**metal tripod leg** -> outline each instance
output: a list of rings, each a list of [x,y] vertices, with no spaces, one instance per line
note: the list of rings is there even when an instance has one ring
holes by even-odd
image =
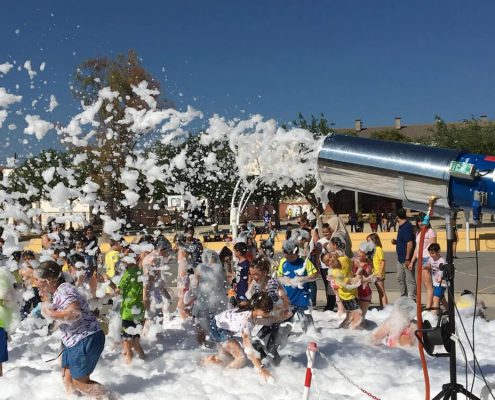
[[[481,399],[471,393],[460,384],[449,384],[451,383],[443,385],[442,390],[439,394],[435,396],[432,400],[451,399],[457,399],[457,392],[463,395],[467,398],[473,400],[479,400]]]

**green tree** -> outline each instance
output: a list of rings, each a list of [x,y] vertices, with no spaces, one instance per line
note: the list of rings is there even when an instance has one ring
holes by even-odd
[[[396,129],[384,129],[386,130],[377,131],[373,131],[370,135],[370,137],[374,139],[385,140],[403,142],[411,142],[411,139],[398,130]]]
[[[100,186],[100,197],[107,202],[107,209],[111,217],[115,218],[121,211],[121,204],[123,185],[119,182],[120,170],[124,167],[127,156],[133,157],[133,151],[145,133],[131,129],[130,124],[122,122],[127,108],[132,108],[138,111],[149,110],[151,105],[134,92],[132,86],[138,86],[142,81],[147,81],[147,89],[152,91],[151,97],[160,108],[171,106],[171,102],[159,97],[160,83],[144,68],[135,51],[129,51],[127,55],[119,54],[115,58],[99,57],[85,60],[77,67],[72,88],[74,97],[81,100],[85,106],[96,103],[100,89],[109,87],[112,92],[118,92],[118,96],[112,99],[104,99],[95,119],[98,123],[94,137],[87,148],[89,161],[93,166],[91,173],[94,179]]]
[[[459,123],[451,124],[445,123],[440,117],[436,116],[436,124],[430,131],[428,136],[421,138],[421,142],[425,144],[439,147],[443,147],[483,154],[495,154],[495,124],[491,121],[483,122],[478,119],[465,120]]]
[[[72,155],[68,152],[52,150],[44,150],[38,155],[25,160],[21,165],[15,168],[9,176],[9,192],[18,194],[20,204],[25,205],[43,200],[50,200],[50,190],[54,188],[58,183],[63,183],[65,187],[79,188],[85,183],[88,176],[88,164],[83,163],[74,168]]]
[[[155,181],[153,199],[158,202],[173,194],[183,194],[187,191],[197,199],[207,199],[212,222],[225,222],[220,219],[230,208],[231,197],[236,181],[234,156],[230,148],[224,143],[213,143],[207,146],[200,144],[200,135],[193,135],[181,144],[165,144],[158,143],[154,148],[161,165],[166,166],[180,153],[185,152],[185,158],[187,165],[185,169],[175,168],[168,169],[169,181]],[[204,160],[215,160],[214,165],[208,164]]]

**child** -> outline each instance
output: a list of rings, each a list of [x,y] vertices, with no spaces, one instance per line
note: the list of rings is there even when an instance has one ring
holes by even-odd
[[[324,253],[329,253],[335,251],[344,255],[346,254],[346,242],[339,236],[333,236],[323,247]],[[331,274],[331,267],[324,262],[324,258],[322,257],[323,264],[327,266],[330,270],[327,274],[327,280],[330,282],[329,289],[331,288],[332,292],[336,294],[336,300],[338,312],[338,316],[346,315],[346,311],[338,295],[338,287],[335,283],[333,279]]]
[[[0,272],[0,377],[3,376],[2,364],[8,360],[7,337],[6,329],[8,329],[11,323],[13,316],[13,311],[12,309],[15,295],[14,292],[14,279],[11,273],[5,269],[1,269]]]
[[[285,258],[281,259],[277,272],[278,279],[284,286],[290,301],[292,308],[292,313],[297,314],[302,323],[302,329],[305,333],[309,326],[313,324],[313,319],[311,313],[311,294],[307,282],[314,282],[317,278],[318,273],[312,262],[308,259],[305,260],[299,256],[299,248],[297,242],[293,240],[283,241],[283,250]]]
[[[371,288],[366,280],[367,279],[372,276],[372,263],[370,259],[374,250],[374,245],[370,242],[362,242],[353,263],[352,271],[355,277],[359,277],[363,283],[358,288],[358,299],[362,314],[362,318],[364,319],[372,299],[372,292]]]
[[[131,363],[133,356],[133,350],[135,350],[139,358],[144,359],[144,352],[140,343],[140,335],[138,332],[144,323],[144,308],[143,293],[142,270],[135,264],[129,264],[126,269],[118,285],[118,292],[122,295],[121,312],[122,325],[123,355],[127,364]]]
[[[346,328],[355,329],[360,327],[363,319],[361,310],[357,298],[357,288],[361,283],[352,279],[352,274],[351,270],[352,266],[352,260],[348,257],[340,250],[335,250],[324,255],[324,262],[332,268],[330,275],[335,288],[336,288],[340,300],[346,312],[346,316],[340,325],[341,328]]]
[[[257,293],[253,297],[246,305],[237,309],[230,309],[219,314],[212,319],[209,329],[210,331],[210,338],[218,344],[219,351],[217,355],[210,356],[203,360],[205,364],[224,364],[222,359],[226,356],[233,358],[225,367],[235,369],[243,367],[246,363],[246,356],[250,359],[256,369],[258,369],[260,375],[266,382],[272,375],[261,362],[259,355],[254,349],[251,342],[251,334],[256,319],[269,317],[273,309],[273,301],[267,293]],[[237,333],[241,333],[243,347],[243,349],[237,340],[232,337]]]
[[[116,274],[116,266],[119,261],[120,257],[121,245],[120,241],[114,240],[110,240],[111,250],[105,254],[105,273],[104,280],[112,279]]]
[[[373,264],[373,273],[376,279],[375,284],[378,293],[380,305],[381,310],[388,302],[388,298],[385,289],[384,285],[385,277],[385,258],[380,238],[377,233],[371,233],[366,239],[371,242],[375,245],[375,249],[372,260]]]
[[[33,275],[33,266],[37,264],[34,253],[30,250],[22,252],[22,266],[20,270],[20,274],[22,278],[24,287],[26,291],[23,296],[25,300],[24,304],[21,309],[21,319],[26,318],[35,307],[42,301],[39,294],[38,288],[35,282]]]
[[[234,286],[235,294],[236,294],[235,301],[236,305],[247,301],[246,292],[248,288],[248,280],[250,263],[247,258],[248,256],[248,248],[247,243],[239,242],[234,245],[234,255],[237,260],[235,267],[235,273],[236,273]]]
[[[257,257],[250,267],[250,275],[252,279],[247,295],[250,299],[258,293],[264,292],[268,294],[272,300],[274,305],[271,318],[257,321],[263,325],[257,334],[253,341],[253,345],[260,354],[261,359],[269,355],[271,361],[274,365],[278,365],[282,361],[278,351],[286,345],[290,333],[292,329],[292,314],[290,301],[285,290],[276,277],[271,277],[271,265],[269,260],[262,257]]]
[[[445,260],[440,254],[440,245],[437,243],[433,243],[428,247],[428,251],[430,255],[424,269],[431,272],[433,287],[433,306],[432,310],[433,314],[437,314],[439,309],[440,301],[444,307],[447,307],[447,303],[444,296],[444,293],[446,289],[446,283],[443,279],[443,272],[440,268],[441,265],[446,264]]]
[[[177,262],[178,266],[177,275],[177,311],[180,317],[184,320],[190,316],[192,304],[185,301],[185,295],[190,287],[190,280],[189,273],[193,265],[192,259],[190,263],[189,261],[190,255],[188,254],[184,245],[185,237],[180,234],[174,237],[174,251],[177,255]]]
[[[209,250],[204,250],[202,257],[202,263],[198,265],[193,276],[191,276],[191,282],[189,290],[184,296],[186,301],[191,298],[195,298],[192,308],[192,314],[197,325],[197,339],[200,344],[204,344],[211,320],[215,315],[220,313],[227,308],[226,287],[226,278],[225,271],[218,255],[215,251]]]
[[[382,322],[371,334],[371,343],[378,345],[383,343],[390,347],[410,347],[416,345],[416,340],[414,332],[417,330],[417,325],[413,322],[416,316],[416,303],[408,297],[404,296],[398,298],[394,304],[393,310],[389,317]]]

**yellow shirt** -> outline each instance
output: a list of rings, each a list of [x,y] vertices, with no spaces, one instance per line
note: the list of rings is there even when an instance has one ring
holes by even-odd
[[[118,261],[119,261],[120,257],[120,252],[115,250],[110,250],[105,256],[105,263],[106,273],[109,278],[113,278],[115,275],[115,266]]]
[[[345,286],[351,283],[352,273],[352,261],[349,257],[345,256],[340,256],[338,260],[342,268],[332,268],[331,272],[334,282],[338,287],[338,295],[340,299],[345,301],[353,299],[357,297],[357,288],[351,289],[346,289]]]
[[[373,273],[378,277],[384,279],[385,277],[385,269],[381,267],[381,262],[385,260],[384,252],[383,251],[382,247],[377,246],[376,248],[375,246],[375,251],[373,257]]]

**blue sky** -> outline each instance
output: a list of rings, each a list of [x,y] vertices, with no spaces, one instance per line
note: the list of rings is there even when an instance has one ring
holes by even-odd
[[[189,104],[203,111],[206,117],[215,113],[231,118],[257,113],[282,122],[292,121],[300,111],[306,115],[323,113],[338,127],[352,127],[356,118],[361,118],[366,126],[391,125],[394,117],[401,116],[405,124],[431,123],[437,113],[449,122],[484,114],[494,119],[495,24],[490,21],[495,12],[495,2],[482,0],[473,3],[457,0],[425,1],[301,1],[281,0],[219,1],[199,0],[155,1],[28,1],[4,2],[0,14],[0,64],[9,61],[22,65],[29,59],[36,68],[44,61],[47,67],[35,77],[32,89],[26,71],[12,71],[0,79],[0,87],[24,96],[23,104],[15,110],[65,122],[77,112],[77,103],[70,97],[69,84],[76,65],[83,59],[100,55],[114,55],[134,48],[143,60],[144,65],[161,82],[166,95],[181,109]],[[24,120],[11,114],[0,130],[3,140],[0,146],[0,158],[55,146],[56,136],[50,133],[40,144],[33,137],[22,146]],[[50,95],[54,93],[60,105],[51,115],[44,112]],[[18,129],[10,132],[6,126],[14,121]],[[38,103],[32,108],[31,99],[38,99]]]

